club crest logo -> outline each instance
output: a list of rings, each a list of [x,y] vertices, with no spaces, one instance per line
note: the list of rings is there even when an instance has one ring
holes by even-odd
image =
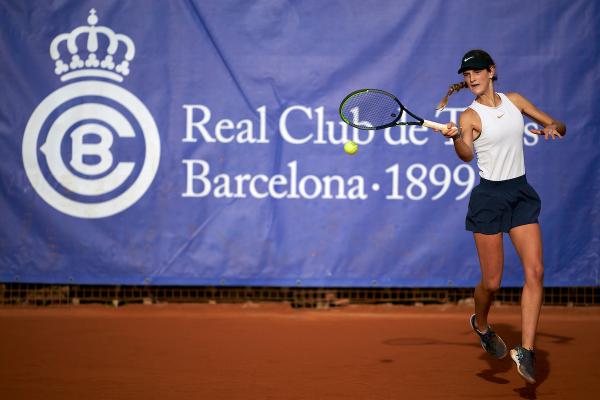
[[[117,84],[130,74],[130,64],[135,56],[135,46],[130,37],[116,33],[108,27],[98,25],[96,10],[92,8],[87,19],[88,26],[81,26],[68,33],[59,34],[50,44],[50,55],[55,63],[54,71],[61,81],[69,83],[47,96],[34,110],[25,129],[22,147],[23,162],[27,176],[39,196],[51,206],[68,215],[81,218],[103,218],[119,213],[136,203],[149,188],[158,169],[160,154],[160,139],[157,126],[147,107],[133,94]]]

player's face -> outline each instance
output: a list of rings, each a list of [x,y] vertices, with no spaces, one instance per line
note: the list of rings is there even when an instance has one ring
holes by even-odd
[[[465,82],[470,90],[474,95],[478,96],[486,92],[489,86],[492,81],[491,79],[493,76],[494,70],[489,71],[485,69],[479,69],[475,70],[467,70],[463,72],[463,77]]]

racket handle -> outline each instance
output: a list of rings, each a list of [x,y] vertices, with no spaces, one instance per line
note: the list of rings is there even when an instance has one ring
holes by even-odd
[[[444,124],[439,123],[427,120],[424,120],[423,125],[424,126],[428,128],[435,129],[437,129],[441,131],[445,131],[448,130],[447,126]]]

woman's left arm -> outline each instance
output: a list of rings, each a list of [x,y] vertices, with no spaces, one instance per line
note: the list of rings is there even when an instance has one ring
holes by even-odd
[[[553,118],[539,109],[527,99],[521,95],[515,92],[506,94],[510,100],[518,107],[521,112],[545,127],[542,129],[530,129],[531,132],[535,134],[544,135],[547,140],[550,136],[554,140],[556,137],[561,138],[566,135],[566,125],[562,122]]]

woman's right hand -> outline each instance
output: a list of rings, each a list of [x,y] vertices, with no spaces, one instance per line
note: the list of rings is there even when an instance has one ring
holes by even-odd
[[[447,138],[451,138],[455,136],[459,133],[459,129],[457,125],[453,122],[450,122],[446,124],[446,129],[442,131],[438,130],[439,129],[434,129],[434,131],[439,132],[440,132]]]

